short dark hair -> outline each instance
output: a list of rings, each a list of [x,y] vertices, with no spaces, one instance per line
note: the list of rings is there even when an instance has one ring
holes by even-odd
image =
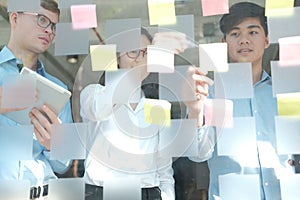
[[[54,0],[41,0],[40,3],[41,7],[43,7],[43,8],[59,15],[58,16],[60,15],[60,9],[58,7],[58,3]]]
[[[240,23],[246,18],[258,18],[264,30],[266,36],[268,35],[267,18],[265,15],[265,9],[262,7],[256,4],[249,2],[241,2],[235,4],[230,7],[229,12],[228,14],[224,14],[220,20],[220,29],[224,35],[225,38],[226,34],[227,33],[231,31],[233,27]]]

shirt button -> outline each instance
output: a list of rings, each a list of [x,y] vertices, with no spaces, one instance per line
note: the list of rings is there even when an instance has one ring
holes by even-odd
[[[268,186],[268,182],[265,182],[265,186]]]
[[[289,159],[288,162],[289,165],[291,166],[295,166],[295,161],[293,159]]]
[[[257,135],[260,135],[260,132],[258,130]]]
[[[257,113],[257,110],[254,110],[254,113]]]

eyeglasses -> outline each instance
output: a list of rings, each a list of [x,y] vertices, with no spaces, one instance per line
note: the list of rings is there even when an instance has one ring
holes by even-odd
[[[129,58],[133,59],[137,59],[140,55],[142,52],[142,56],[145,57],[146,54],[147,56],[147,49],[145,48],[146,49],[138,50],[137,50],[126,52],[126,54]]]
[[[42,28],[48,28],[51,24],[51,29],[53,34],[55,35],[56,29],[56,23],[54,23],[46,16],[42,14],[30,12],[19,12],[19,13],[31,15],[37,16],[37,25]]]

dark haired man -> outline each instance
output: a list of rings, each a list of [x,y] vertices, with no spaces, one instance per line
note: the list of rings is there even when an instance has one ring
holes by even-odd
[[[21,66],[25,66],[30,68],[46,78],[66,89],[66,85],[54,77],[46,73],[44,66],[38,58],[39,54],[45,52],[51,44],[55,36],[56,23],[58,23],[60,11],[55,0],[41,0],[40,9],[35,12],[10,12],[9,16],[11,32],[8,44],[1,49],[0,54],[0,85],[2,86],[4,77],[18,74]],[[51,135],[51,124],[69,123],[73,122],[71,112],[70,103],[69,101],[58,116],[46,105],[43,106],[41,111],[35,108],[32,109],[29,115],[34,128],[33,145],[33,156],[32,160],[12,161],[0,163],[0,180],[29,180],[33,188],[31,192],[31,198],[38,198],[41,194],[36,194],[34,188],[39,186],[44,187],[44,196],[47,192],[46,191],[48,180],[56,178],[54,172],[63,173],[69,168],[70,161],[64,161],[50,160],[49,155]],[[0,120],[0,126],[18,126],[17,123],[0,114]],[[0,109],[1,114],[18,109]],[[2,88],[0,86],[0,108],[1,108],[1,94]]]
[[[289,157],[284,155],[278,155],[276,145],[275,122],[274,118],[277,114],[277,105],[276,100],[272,95],[272,84],[270,76],[263,70],[262,62],[265,49],[269,47],[269,43],[267,21],[264,8],[253,3],[247,2],[243,2],[232,5],[228,14],[224,14],[220,21],[220,28],[223,33],[222,41],[227,43],[228,47],[228,55],[231,63],[237,63],[248,62],[252,64],[252,75],[254,96],[250,99],[233,99],[234,111],[234,117],[253,117],[255,121],[256,135],[256,150],[249,155],[231,156],[222,156],[217,154],[216,144],[210,158],[208,161],[210,172],[209,199],[222,199],[219,188],[225,185],[220,186],[220,178],[230,174],[243,175],[256,175],[259,179],[260,200],[272,200],[281,199],[280,182],[280,178],[284,175],[295,172],[293,166],[289,165]],[[218,141],[210,141],[205,144],[210,144],[210,148]],[[231,191],[234,196],[235,185],[230,185]],[[240,194],[242,191],[235,191]],[[236,152],[240,152],[238,148]],[[202,129],[204,131],[205,125]]]

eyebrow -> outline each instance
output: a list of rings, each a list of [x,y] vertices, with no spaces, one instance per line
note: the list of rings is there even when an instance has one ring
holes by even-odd
[[[247,29],[251,29],[256,28],[261,29],[261,26],[257,25],[251,25],[247,26]],[[229,31],[230,32],[233,30],[239,30],[241,29],[237,26],[232,27]]]

